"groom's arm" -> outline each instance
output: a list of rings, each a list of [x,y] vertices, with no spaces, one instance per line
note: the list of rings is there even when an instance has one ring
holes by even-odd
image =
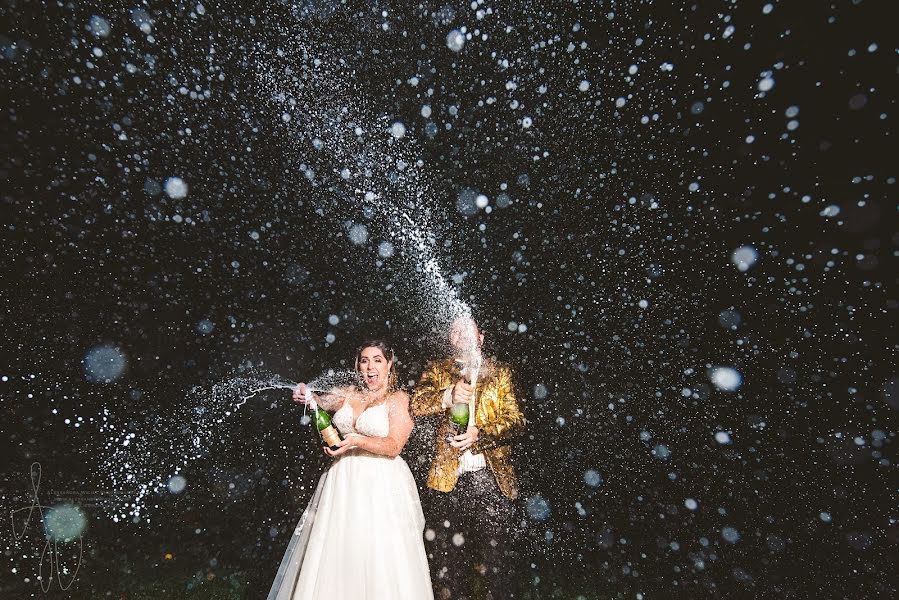
[[[435,415],[446,410],[445,398],[446,392],[453,384],[450,374],[437,363],[430,363],[426,368],[414,390],[412,398],[412,411],[415,416],[421,417]]]
[[[524,432],[526,425],[526,420],[519,407],[517,396],[513,382],[511,370],[504,366],[499,368],[495,379],[489,387],[484,390],[483,400],[496,408],[489,417],[480,422],[476,452],[486,450],[508,443],[517,436]]]

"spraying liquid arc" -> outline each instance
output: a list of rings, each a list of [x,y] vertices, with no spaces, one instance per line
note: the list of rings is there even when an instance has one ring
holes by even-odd
[[[184,488],[184,474],[192,462],[200,459],[212,452],[226,449],[229,442],[220,428],[252,399],[265,393],[280,390],[295,391],[299,383],[278,375],[261,375],[232,377],[214,384],[211,388],[196,386],[187,393],[187,402],[164,415],[149,417],[139,422],[130,421],[126,424],[115,420],[113,412],[103,409],[100,431],[108,436],[99,470],[107,479],[113,489],[127,491],[127,498],[123,503],[117,499],[100,504],[114,523],[127,519],[152,521],[145,513],[150,498],[159,493],[180,493]],[[307,387],[307,398],[313,392],[332,392],[338,388],[354,385],[358,379],[354,372],[330,370],[312,380]],[[159,430],[171,431],[165,453],[160,451],[152,433]],[[306,423],[305,408],[300,423]]]
[[[402,253],[415,276],[400,278],[409,293],[419,304],[416,312],[432,322],[434,331],[444,331],[456,317],[471,315],[471,309],[443,274],[435,245],[435,238],[426,206],[435,206],[432,180],[421,157],[421,149],[411,136],[397,137],[387,118],[369,111],[364,96],[346,82],[352,78],[343,62],[324,53],[313,54],[304,42],[286,40],[275,61],[269,53],[257,60],[257,76],[260,99],[271,108],[273,122],[287,130],[291,140],[306,140],[309,144],[297,143],[287,149],[295,153],[301,171],[311,183],[322,210],[334,212],[329,201],[336,200],[340,211],[350,215],[362,205],[373,221]],[[321,156],[325,157],[317,170],[306,164]],[[284,120],[283,115],[297,113],[300,106],[303,110],[303,116]],[[340,174],[329,178],[329,172]]]

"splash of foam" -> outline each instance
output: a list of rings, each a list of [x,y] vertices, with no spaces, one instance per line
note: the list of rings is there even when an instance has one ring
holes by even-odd
[[[136,425],[125,425],[115,421],[108,409],[103,409],[100,430],[110,436],[105,445],[106,455],[100,464],[100,469],[107,477],[113,488],[119,492],[129,492],[123,504],[120,496],[101,504],[114,522],[118,522],[129,517],[135,520],[141,519],[149,497],[172,490],[171,479],[180,477],[191,461],[196,460],[227,443],[220,432],[220,426],[239,411],[248,401],[267,391],[280,390],[295,390],[298,383],[280,375],[260,375],[235,377],[216,383],[210,388],[196,386],[188,392],[186,401],[165,415],[149,417]],[[318,392],[328,392],[358,385],[358,375],[352,370],[328,370],[307,383],[308,389]],[[161,442],[158,432],[167,432],[165,452],[160,452]],[[143,517],[148,523],[151,518]]]
[[[202,457],[218,444],[224,443],[217,427],[234,414],[250,399],[265,391],[296,388],[297,383],[276,375],[235,377],[215,384],[210,390],[198,385],[189,391],[186,401],[164,415],[149,417],[135,425],[117,422],[108,409],[103,408],[100,431],[109,435],[104,448],[106,455],[100,463],[100,472],[104,473],[115,490],[128,493],[128,501],[123,506],[116,498],[104,505],[113,521],[117,522],[130,516],[134,521],[140,518],[148,497],[168,489],[169,480],[183,471],[191,461]],[[165,442],[160,441],[160,432],[166,432]],[[158,452],[163,443],[168,445],[165,452]]]
[[[448,282],[441,269],[427,207],[435,205],[430,178],[425,170],[419,147],[410,136],[397,136],[396,123],[368,108],[366,99],[352,84],[354,73],[344,59],[331,57],[321,50],[316,54],[294,36],[285,36],[286,42],[274,52],[263,47],[264,57],[257,60],[258,94],[271,109],[272,119],[290,131],[290,139],[299,141],[293,149],[299,160],[316,160],[324,153],[323,168],[317,170],[303,162],[299,168],[324,199],[336,200],[342,211],[350,213],[362,207],[393,239],[418,276],[405,282],[422,305],[422,314],[432,319],[435,330],[444,330],[455,317],[471,314],[471,309]]]

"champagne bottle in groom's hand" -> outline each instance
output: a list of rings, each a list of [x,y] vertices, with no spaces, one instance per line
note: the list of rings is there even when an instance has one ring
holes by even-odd
[[[454,435],[458,435],[466,432],[469,420],[469,405],[466,403],[454,403],[449,410],[449,419],[453,436]]]
[[[455,423],[461,429],[460,433],[464,433],[469,425],[473,424],[472,412],[475,407],[475,388],[483,361],[480,350],[475,347],[471,347],[456,358],[457,367],[461,378],[454,387],[453,392],[454,405],[451,410],[450,419],[451,423]],[[463,415],[468,420],[462,428],[462,419]],[[466,405],[465,409],[457,405],[463,401]]]
[[[450,429],[447,441],[452,441],[454,436],[463,434],[467,431],[470,419],[470,405],[473,389],[470,383],[462,378],[452,387],[452,398],[453,402],[451,406],[448,410],[448,418]]]

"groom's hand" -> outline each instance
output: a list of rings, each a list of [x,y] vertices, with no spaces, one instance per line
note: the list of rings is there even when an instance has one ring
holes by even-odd
[[[453,398],[453,403],[469,403],[472,397],[473,391],[473,387],[462,379],[461,379],[455,383],[452,394]]]
[[[478,439],[479,435],[479,429],[475,426],[469,426],[466,432],[462,434],[454,436],[452,441],[449,442],[451,446],[460,450],[460,451],[464,451],[471,447]]]

